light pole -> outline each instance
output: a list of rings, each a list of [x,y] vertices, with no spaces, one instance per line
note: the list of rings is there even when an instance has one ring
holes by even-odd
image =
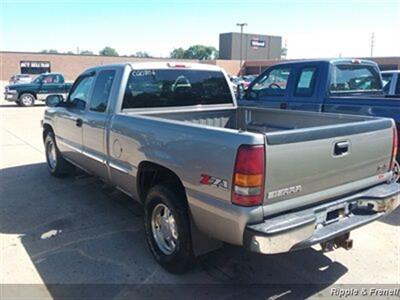
[[[370,54],[371,58],[373,56],[374,48],[375,40],[375,36],[374,31],[372,34],[371,32],[370,43]]]
[[[242,51],[243,35],[243,27],[249,25],[246,23],[238,23],[235,25],[240,26],[241,30],[240,28],[240,70],[239,75],[242,75]]]

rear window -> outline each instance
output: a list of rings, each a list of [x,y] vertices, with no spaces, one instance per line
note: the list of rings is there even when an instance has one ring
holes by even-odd
[[[131,72],[124,95],[123,108],[136,108],[167,107],[216,104],[221,104],[232,103],[232,98],[229,86],[222,72],[216,71],[207,71],[184,69],[155,69],[153,70],[148,69],[144,70],[135,70]]]
[[[349,93],[370,92],[379,91],[382,89],[382,85],[380,76],[378,72],[374,67],[365,65],[345,64],[341,64],[339,65],[333,65],[331,76],[330,87],[330,91],[332,94],[341,93]]]

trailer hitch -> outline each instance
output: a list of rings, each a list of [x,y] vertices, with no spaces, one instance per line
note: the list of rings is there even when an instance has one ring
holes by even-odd
[[[347,250],[348,250],[352,249],[353,245],[353,240],[349,238],[350,234],[351,233],[347,233],[327,241],[321,243],[321,247],[323,252],[329,252],[341,247]]]

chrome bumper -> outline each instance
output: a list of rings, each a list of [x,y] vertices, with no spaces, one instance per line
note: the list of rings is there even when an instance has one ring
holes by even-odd
[[[353,195],[299,211],[289,213],[265,220],[263,223],[246,226],[244,237],[244,245],[248,250],[265,254],[281,253],[304,248],[333,239],[380,218],[388,214],[398,207],[400,203],[400,184],[396,183],[390,183],[377,186]]]
[[[4,100],[6,101],[10,101],[14,102],[18,100],[18,95],[17,93],[13,93],[5,92],[4,95]]]

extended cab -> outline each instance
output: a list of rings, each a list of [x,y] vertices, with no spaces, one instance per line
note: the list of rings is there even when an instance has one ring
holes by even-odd
[[[395,97],[400,98],[400,70],[392,70],[390,71],[383,71],[381,72],[383,84],[383,89],[387,97]]]
[[[399,205],[400,185],[392,182],[392,167],[396,151],[394,122],[390,119],[369,117],[244,107],[238,108],[225,73],[217,67],[202,64],[144,63],[129,63],[90,68],[78,77],[65,100],[56,95],[49,96],[43,122],[43,134],[48,170],[54,176],[63,176],[75,165],[101,178],[143,204],[147,242],[154,257],[163,267],[172,272],[182,272],[192,265],[194,257],[218,247],[221,241],[242,246],[252,251],[267,254],[285,252],[321,243],[327,248],[334,245],[350,248],[349,231],[385,216]]]
[[[66,95],[71,87],[71,84],[65,83],[64,76],[58,73],[47,73],[37,76],[32,82],[28,83],[21,83],[6,85],[4,94],[6,101],[14,102],[21,106],[33,106],[36,100],[44,101],[49,94],[61,94]]]

